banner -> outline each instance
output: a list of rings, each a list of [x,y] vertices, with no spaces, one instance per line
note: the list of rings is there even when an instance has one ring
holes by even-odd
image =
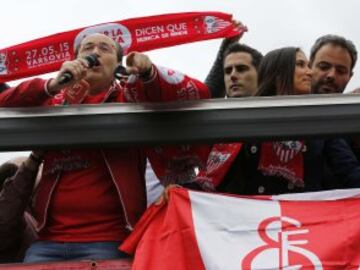
[[[273,197],[239,197],[196,192],[178,188],[170,190],[170,201],[166,204],[150,207],[138,224],[133,232],[120,248],[135,255],[132,269],[162,270],[211,269],[231,270],[238,269],[311,269],[323,270],[334,269],[360,270],[360,189],[302,194]]]
[[[3,82],[46,73],[58,70],[63,62],[74,58],[74,49],[82,40],[85,36],[95,33],[102,33],[110,37],[120,44],[124,50],[125,54],[131,51],[144,51],[198,41],[219,38],[231,37],[240,34],[246,30],[235,28],[232,22],[232,15],[218,12],[190,12],[184,13],[168,14],[153,16],[130,19],[101,24],[56,34],[27,42],[0,50],[0,82]]]

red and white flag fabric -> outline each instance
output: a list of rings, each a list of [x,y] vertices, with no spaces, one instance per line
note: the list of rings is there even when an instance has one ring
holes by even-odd
[[[199,192],[178,188],[170,190],[169,204],[154,205],[149,208],[130,236],[120,248],[126,252],[135,253],[133,269],[159,270],[212,269],[230,270],[247,269],[314,269],[318,270],[337,269],[360,269],[360,189],[298,194],[270,197],[239,197]]]
[[[145,51],[187,43],[218,38],[232,37],[246,31],[246,29],[237,27],[232,23],[232,15],[219,12],[188,12],[186,13],[179,13],[159,15],[129,19],[101,24],[52,35],[13,46],[0,50],[0,82],[4,82],[22,78],[46,73],[58,70],[63,62],[74,58],[74,50],[85,36],[95,33],[102,33],[112,38],[122,46],[125,54],[131,51]]]

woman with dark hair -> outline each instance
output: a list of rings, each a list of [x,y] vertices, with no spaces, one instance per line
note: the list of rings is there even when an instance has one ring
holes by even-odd
[[[308,65],[308,61],[304,53],[299,48],[293,47],[284,47],[286,48],[277,49],[269,52],[263,59],[260,65],[258,73],[258,79],[259,87],[257,95],[260,96],[287,95],[294,95],[309,94],[311,90],[311,80],[312,72]]]
[[[303,140],[265,142],[258,144],[245,143],[232,163],[219,188],[220,191],[241,194],[279,194],[283,193],[317,191],[332,188],[328,168],[331,168],[331,173],[342,181],[341,186],[349,188],[360,187],[360,164],[344,140],[340,139],[309,139]],[[299,48],[287,47],[271,51],[265,55],[259,67],[258,79],[259,87],[257,96],[294,95],[309,94],[311,89],[311,81],[312,73],[308,65],[308,61],[305,55]]]

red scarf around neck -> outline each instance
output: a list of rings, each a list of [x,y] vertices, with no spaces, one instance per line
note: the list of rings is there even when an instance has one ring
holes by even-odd
[[[295,185],[295,186],[302,187],[304,186],[304,168],[303,151],[305,146],[303,141],[283,141],[279,142],[267,142],[261,144],[261,154],[258,169],[265,175],[273,176],[282,177]]]

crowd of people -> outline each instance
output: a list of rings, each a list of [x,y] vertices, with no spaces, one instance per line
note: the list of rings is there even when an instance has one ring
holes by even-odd
[[[85,259],[105,259],[128,258],[129,256],[118,249],[146,209],[147,203],[145,171],[147,159],[158,180],[165,189],[158,200],[166,200],[168,189],[180,186],[191,189],[247,195],[272,194],[317,191],[341,188],[360,188],[360,165],[357,154],[358,143],[341,138],[321,139],[306,139],[254,143],[242,142],[194,145],[156,146],[143,148],[125,147],[114,149],[71,149],[34,151],[20,162],[8,162],[0,167],[1,188],[0,195],[0,239],[0,262],[42,262]],[[240,36],[224,40],[213,65],[204,83],[178,72],[170,72],[177,80],[168,80],[168,69],[155,65],[146,54],[133,52],[127,55],[124,67],[127,75],[119,81],[114,77],[114,71],[123,61],[123,51],[117,43],[105,35],[97,33],[85,37],[76,49],[76,59],[64,62],[55,78],[47,80],[36,78],[23,82],[16,86],[1,85],[0,106],[5,107],[38,106],[71,106],[73,99],[69,103],[69,96],[80,88],[83,94],[77,97],[76,104],[85,104],[151,102],[163,102],[213,98],[246,98],[252,96],[298,95],[311,94],[342,93],[352,76],[357,59],[357,50],[351,41],[336,35],[327,35],[317,38],[311,50],[309,60],[299,47],[286,47],[272,50],[264,56],[257,50],[247,45],[239,43]],[[90,67],[86,59],[88,55],[96,55],[98,65]],[[64,80],[64,75],[71,73],[71,80]]]

